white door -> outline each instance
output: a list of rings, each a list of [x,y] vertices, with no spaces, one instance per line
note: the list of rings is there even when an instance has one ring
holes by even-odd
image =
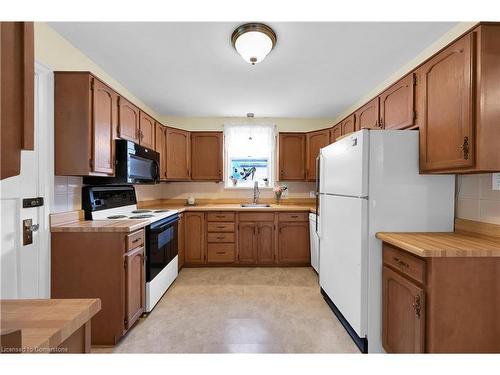
[[[366,336],[367,326],[367,241],[367,230],[368,204],[367,199],[326,195],[320,195],[320,211],[321,215],[320,228],[320,285],[352,327],[360,337]]]
[[[35,146],[33,151],[22,151],[21,158],[21,174],[0,181],[1,205],[1,220],[0,224],[1,232],[1,277],[0,298],[5,299],[28,298],[48,298],[50,294],[49,287],[49,280],[50,262],[48,217],[50,200],[50,185],[49,176],[53,176],[52,167],[50,128],[52,102],[52,73],[43,66],[36,64],[35,73]],[[38,225],[38,230],[33,233],[33,243],[23,247],[23,232],[22,227],[24,219],[32,219],[33,225]],[[22,208],[23,198],[44,197],[44,206],[33,208]]]
[[[326,147],[321,149],[320,154],[320,193],[359,197],[366,197],[368,194],[368,175],[369,141],[369,131],[365,129],[354,133]]]

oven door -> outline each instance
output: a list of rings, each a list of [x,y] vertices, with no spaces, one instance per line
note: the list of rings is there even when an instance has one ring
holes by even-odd
[[[179,215],[175,215],[151,224],[147,231],[146,262],[146,281],[149,282],[165,268],[178,254],[178,243],[177,236]]]

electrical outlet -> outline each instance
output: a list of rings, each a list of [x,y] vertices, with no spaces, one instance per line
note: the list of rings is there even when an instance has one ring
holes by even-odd
[[[314,191],[310,191],[309,196],[310,194],[310,198],[316,198],[316,192]]]
[[[492,190],[500,190],[500,173],[492,173]]]

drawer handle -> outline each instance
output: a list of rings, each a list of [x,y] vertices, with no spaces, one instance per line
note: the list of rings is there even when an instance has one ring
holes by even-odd
[[[221,255],[227,254],[223,251],[217,251],[216,254]]]
[[[401,266],[408,268],[409,268],[409,264],[403,261],[399,258],[397,257],[393,257],[393,260],[398,264]]]
[[[132,239],[132,243],[136,243],[140,241],[141,238],[137,238],[133,240]]]
[[[298,218],[298,215],[291,215],[291,218]]]
[[[220,229],[224,229],[226,227],[224,226],[217,226],[216,228]]]
[[[224,215],[216,215],[217,218],[223,218],[226,216]]]
[[[226,237],[224,236],[217,236],[216,239],[223,239]]]
[[[420,295],[416,295],[414,299],[413,307],[415,311],[415,314],[418,319],[420,319],[421,313],[421,299]]]

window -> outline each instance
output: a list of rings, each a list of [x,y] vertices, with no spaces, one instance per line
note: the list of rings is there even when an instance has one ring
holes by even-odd
[[[255,125],[224,125],[225,154],[225,164],[226,178],[225,185],[229,188],[252,188],[256,180],[260,187],[272,187],[274,183],[275,128],[274,125]]]

